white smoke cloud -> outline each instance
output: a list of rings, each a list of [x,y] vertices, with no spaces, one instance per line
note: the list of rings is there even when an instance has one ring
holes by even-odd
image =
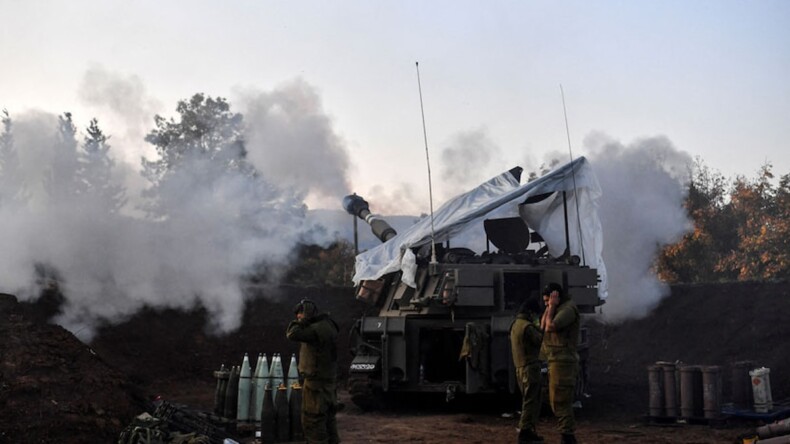
[[[30,190],[30,200],[20,208],[0,207],[0,290],[17,294],[23,300],[34,300],[45,283],[34,271],[40,265],[57,274],[59,287],[67,297],[57,322],[74,332],[83,340],[89,340],[98,321],[120,322],[144,306],[186,308],[201,304],[210,312],[214,330],[229,331],[240,325],[244,296],[240,278],[260,264],[287,265],[297,242],[331,243],[327,231],[304,220],[304,195],[319,191],[339,200],[345,189],[345,170],[348,160],[342,141],[335,134],[329,118],[322,113],[318,96],[305,82],[297,81],[282,89],[252,97],[251,117],[246,124],[253,142],[249,153],[264,170],[258,176],[217,172],[214,166],[195,158],[170,179],[162,191],[168,217],[154,220],[139,214],[108,214],[105,209],[76,195],[53,202],[40,184],[49,171],[57,168],[57,116],[38,112],[14,117],[14,141]],[[108,103],[123,109],[123,96],[133,102],[141,92],[133,87]],[[279,267],[271,267],[269,277],[276,279]],[[121,169],[127,174],[140,174],[126,165]],[[88,96],[97,104],[103,96]]]
[[[625,144],[601,133],[592,133],[585,139],[584,146],[602,189],[599,213],[604,233],[603,257],[607,268],[609,296],[602,310],[606,319],[614,322],[646,316],[669,291],[669,286],[659,280],[653,268],[657,256],[663,247],[678,241],[692,226],[683,206],[686,195],[692,159],[689,154],[677,149],[666,136],[644,138]],[[500,151],[483,130],[458,133],[441,157],[442,178],[450,183],[449,189],[459,192],[466,191],[486,179],[485,172],[491,168],[500,168],[499,173],[517,164],[504,159]],[[567,162],[568,154],[561,151],[544,152],[538,163],[523,154],[520,160],[528,160],[522,178],[522,184],[531,172],[541,175],[559,164]],[[381,196],[368,201],[376,204],[376,210],[386,214],[390,207],[377,203],[386,195],[379,189]],[[464,243],[470,240],[458,238],[459,245],[470,246]]]
[[[25,186],[31,198],[31,204],[35,206],[46,204],[41,198],[44,192],[43,183],[48,170],[42,166],[51,166],[55,162],[56,156],[58,119],[56,115],[42,111],[35,110],[27,112],[18,116],[12,116],[13,122],[13,136],[22,176],[25,180]]]
[[[334,130],[331,119],[325,112],[318,92],[304,80],[296,79],[271,91],[240,90],[242,112],[246,118],[248,159],[268,179],[282,187],[294,189],[303,195],[327,200],[335,206],[349,191],[347,173],[350,163],[344,141]]]
[[[208,168],[197,160],[164,190],[170,217],[155,222],[140,215],[109,215],[93,203],[78,199],[51,201],[42,184],[48,173],[57,168],[57,115],[40,112],[14,115],[14,142],[26,182],[28,201],[22,207],[0,206],[0,291],[12,292],[27,300],[37,297],[42,283],[34,271],[41,264],[56,270],[67,299],[59,321],[85,340],[98,320],[120,321],[145,306],[190,308],[201,303],[212,314],[214,328],[225,332],[239,325],[244,296],[238,279],[258,263],[286,263],[296,241],[329,242],[325,231],[304,221],[302,200],[314,194],[338,202],[348,191],[346,176],[350,162],[343,140],[336,132],[315,89],[300,79],[270,91],[245,91],[241,101],[247,130],[249,158],[261,174],[256,178],[227,174],[206,182]],[[610,297],[603,311],[613,321],[646,314],[667,291],[650,269],[660,246],[676,241],[690,226],[682,206],[690,156],[675,149],[666,137],[647,138],[626,145],[601,135],[591,135],[585,142],[604,194],[600,210],[605,237],[604,255],[609,272]],[[143,118],[152,119],[150,103],[139,80],[96,69],[88,72],[80,97],[114,117],[100,122],[119,119],[124,136],[120,137],[102,125],[113,146],[111,154],[129,150],[142,154],[144,127]],[[502,153],[483,130],[460,134],[445,152],[442,166],[449,182],[462,191],[514,165],[495,161]],[[370,190],[371,210],[387,214],[411,214],[417,185],[410,183],[400,187]],[[115,171],[141,183],[138,164],[119,162]],[[127,134],[141,138],[124,146]],[[131,200],[137,197],[133,190],[126,189]]]
[[[603,192],[598,211],[604,232],[603,254],[609,277],[609,297],[603,308],[604,316],[612,321],[643,317],[649,313],[669,291],[668,286],[657,278],[653,266],[662,247],[678,241],[692,226],[683,206],[686,195],[692,158],[688,153],[678,150],[666,136],[657,136],[636,140],[626,145],[598,132],[585,138],[585,148],[591,153],[589,157]]]
[[[156,148],[144,141],[144,137],[153,128],[153,116],[162,111],[163,107],[159,101],[148,94],[142,79],[135,75],[127,75],[109,70],[98,65],[87,70],[80,83],[77,97],[92,115],[74,117],[87,119],[95,116],[99,116],[99,126],[110,138],[109,142],[112,148],[109,154],[116,162],[116,167],[113,172],[113,181],[126,187],[129,203],[124,210],[127,214],[132,214],[141,203],[138,197],[143,189],[149,185],[139,173],[141,157],[156,157]]]
[[[441,173],[442,187],[445,191],[444,201],[481,183],[501,171],[493,171],[492,166],[498,167],[495,161],[501,158],[501,151],[499,147],[491,138],[487,130],[481,128],[455,134],[445,148],[441,151],[439,164]]]
[[[502,151],[485,127],[453,134],[443,146],[436,157],[431,157],[432,170],[433,206],[435,210],[449,199],[476,186],[501,172]],[[372,211],[386,215],[413,215],[430,212],[430,197],[428,188],[427,165],[417,165],[415,171],[420,172],[413,181],[384,186],[375,184],[362,195],[370,202]],[[518,163],[514,163],[505,169],[513,168]]]
[[[100,124],[108,133],[112,134],[113,154],[124,163],[139,164],[140,157],[156,155],[152,146],[144,142],[143,138],[152,127],[154,115],[163,109],[159,101],[148,95],[142,79],[135,75],[126,75],[108,70],[100,66],[94,66],[86,71],[79,86],[78,96],[82,104],[101,117]]]
[[[403,182],[390,187],[386,187],[377,184],[372,186],[362,196],[370,203],[370,209],[373,213],[385,215],[410,215],[419,214],[425,208],[429,208],[429,199],[426,191],[422,196],[418,193],[414,184]]]

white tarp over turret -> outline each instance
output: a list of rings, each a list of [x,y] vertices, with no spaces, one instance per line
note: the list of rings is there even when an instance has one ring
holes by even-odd
[[[602,259],[602,230],[597,211],[601,190],[592,168],[586,158],[581,157],[560,167],[533,181],[522,185],[509,171],[501,174],[473,189],[448,201],[435,211],[433,219],[434,241],[438,243],[451,239],[473,224],[479,224],[496,210],[497,217],[519,214],[531,229],[539,233],[545,241],[552,256],[557,257],[562,255],[566,246],[562,191],[566,193],[571,254],[581,256],[583,264],[597,269],[600,276],[599,297],[605,300],[608,292],[605,266]],[[431,217],[424,217],[411,227],[386,242],[358,255],[353,280],[356,285],[363,280],[377,279],[386,274],[403,270],[402,281],[413,287],[416,268],[414,255],[411,248],[431,244]],[[555,193],[536,203],[523,204],[528,198],[549,193]]]

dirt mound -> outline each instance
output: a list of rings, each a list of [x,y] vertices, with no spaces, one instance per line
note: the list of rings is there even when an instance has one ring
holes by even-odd
[[[107,365],[99,355],[63,328],[31,320],[24,312],[13,295],[0,294],[0,442],[76,443],[95,442],[115,442],[123,425],[145,408],[143,398],[123,373]]]

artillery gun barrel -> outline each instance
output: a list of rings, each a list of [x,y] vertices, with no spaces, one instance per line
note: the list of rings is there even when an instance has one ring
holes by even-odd
[[[370,212],[368,202],[356,194],[346,196],[343,200],[343,207],[348,213],[365,221],[371,228],[372,233],[381,241],[385,242],[397,235],[397,232],[381,217]]]

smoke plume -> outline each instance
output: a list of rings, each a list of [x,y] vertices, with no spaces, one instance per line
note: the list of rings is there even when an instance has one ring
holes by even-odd
[[[602,309],[605,319],[615,322],[647,315],[669,291],[669,286],[659,280],[653,267],[657,256],[663,247],[678,241],[692,226],[683,206],[687,191],[692,159],[688,153],[678,150],[666,136],[647,137],[625,144],[601,133],[592,133],[584,140],[584,147],[603,192],[598,209],[604,236],[603,256],[608,272],[608,299]],[[494,174],[505,171],[518,163],[503,158],[499,149],[483,131],[459,133],[442,153],[441,160],[442,177],[456,193],[466,191]],[[567,162],[567,153],[552,151],[544,154],[538,167],[526,166],[522,183],[532,174],[541,176],[558,165]],[[472,244],[464,244],[470,239],[456,239],[457,244],[474,248]],[[531,159],[523,154],[518,160]],[[491,175],[490,168],[500,168]]]
[[[20,176],[24,178],[24,186],[30,196],[30,205],[35,206],[41,206],[45,204],[40,198],[44,191],[43,187],[48,170],[41,166],[54,164],[56,159],[57,133],[58,119],[56,115],[40,111],[31,111],[26,114],[13,119],[13,136],[15,149],[19,158]],[[26,150],[25,147],[32,147]]]
[[[140,198],[141,193],[150,184],[139,174],[141,157],[154,157],[156,152],[153,146],[144,142],[144,137],[153,126],[153,116],[163,110],[162,104],[148,94],[142,79],[135,75],[126,75],[108,70],[98,65],[87,70],[80,83],[78,91],[78,99],[88,110],[98,116],[100,126],[111,138],[112,149],[110,154],[117,160],[113,173],[115,181],[126,188],[130,204],[123,210],[128,214],[134,214],[137,208],[142,205]],[[87,120],[88,116],[81,116]]]
[[[416,191],[416,186],[412,183],[403,182],[389,188],[379,185],[374,185],[365,193],[364,197],[370,203],[372,212],[379,214],[396,215],[419,214],[424,208],[428,208],[429,204],[427,192],[422,195]]]
[[[630,318],[638,318],[647,315],[669,291],[668,286],[657,278],[653,265],[662,247],[677,242],[692,227],[683,205],[686,194],[692,160],[689,154],[678,150],[666,136],[657,136],[636,140],[626,145],[602,134],[590,134],[584,142],[603,193],[600,203],[599,214],[604,233],[603,256],[609,279],[609,297],[602,310],[606,318],[615,322]]]
[[[501,157],[501,150],[484,128],[457,134],[452,138],[446,147],[442,149],[440,159],[440,166],[442,185],[448,194],[444,196],[445,200],[474,187],[501,171],[492,171],[493,161]]]
[[[87,73],[79,94],[84,102],[104,113],[95,117],[109,124],[110,155],[116,162],[108,181],[125,184],[128,203],[122,212],[109,211],[87,195],[79,182],[66,180],[79,165],[75,145],[81,145],[88,116],[74,116],[78,131],[75,144],[64,141],[58,116],[40,111],[13,115],[13,147],[19,157],[19,176],[25,178],[23,201],[0,203],[0,291],[15,293],[23,300],[33,300],[54,281],[66,297],[58,322],[89,340],[98,322],[123,320],[144,306],[183,308],[205,305],[216,331],[230,331],[239,325],[245,294],[240,277],[264,268],[272,281],[291,257],[296,242],[329,243],[335,239],[305,217],[305,199],[338,201],[348,190],[349,157],[344,142],[323,107],[319,93],[305,81],[297,79],[269,91],[242,90],[238,102],[244,117],[247,160],[254,166],[255,175],[224,171],[200,158],[187,159],[156,196],[166,211],[155,218],[135,209],[145,198],[129,183],[146,183],[140,175],[139,155],[151,156],[151,147],[141,139],[152,125],[155,102],[147,96],[141,81],[95,68]],[[691,157],[677,150],[666,137],[645,138],[626,145],[597,133],[584,142],[604,193],[599,209],[605,236],[604,256],[609,272],[609,296],[603,312],[613,321],[647,314],[667,291],[666,286],[659,282],[651,269],[660,247],[677,240],[691,226],[682,207]],[[459,134],[441,154],[440,171],[447,188],[461,192],[518,163],[498,160],[503,154],[484,129]],[[375,212],[409,214],[420,185],[411,184],[370,193]]]
[[[249,157],[258,169],[257,174],[221,171],[203,158],[187,159],[155,197],[165,204],[165,216],[150,217],[141,211],[110,212],[79,192],[59,193],[56,200],[42,183],[65,166],[58,159],[75,159],[76,152],[65,152],[57,137],[58,117],[43,112],[12,115],[14,143],[27,184],[27,200],[18,206],[0,205],[0,245],[5,253],[0,256],[0,290],[17,294],[23,300],[33,300],[54,281],[66,298],[57,322],[89,341],[98,322],[121,322],[144,306],[186,308],[202,305],[211,313],[212,328],[219,332],[231,331],[240,324],[245,294],[241,278],[254,270],[265,270],[271,284],[289,261],[298,242],[326,244],[332,241],[324,229],[306,221],[304,197],[313,193],[332,197],[336,202],[346,191],[347,153],[328,116],[322,110],[319,95],[306,83],[298,80],[278,89],[248,96],[249,114],[245,116]],[[144,92],[132,77],[123,82],[99,71],[90,71],[80,95],[93,104],[105,103],[120,118],[132,119],[124,124],[129,128],[139,128],[140,99]],[[139,177],[140,166],[124,162],[114,144],[109,153],[115,155],[116,169]],[[131,196],[127,207],[143,200],[140,196]],[[77,144],[81,144],[84,132],[78,124]]]
[[[135,75],[126,75],[108,70],[100,66],[94,66],[86,71],[79,86],[78,95],[81,102],[101,117],[100,122],[112,135],[115,155],[124,163],[137,164],[141,156],[152,156],[156,151],[142,140],[152,126],[154,114],[163,110],[161,103],[148,95],[142,79]]]
[[[350,162],[343,140],[333,131],[331,118],[324,112],[320,97],[313,87],[304,81],[297,79],[270,92],[242,91],[242,107],[247,125],[247,139],[248,159],[265,177],[282,187],[293,189],[304,196],[310,196],[319,200],[327,199],[337,206],[338,197],[348,194],[349,187],[346,175]]]

